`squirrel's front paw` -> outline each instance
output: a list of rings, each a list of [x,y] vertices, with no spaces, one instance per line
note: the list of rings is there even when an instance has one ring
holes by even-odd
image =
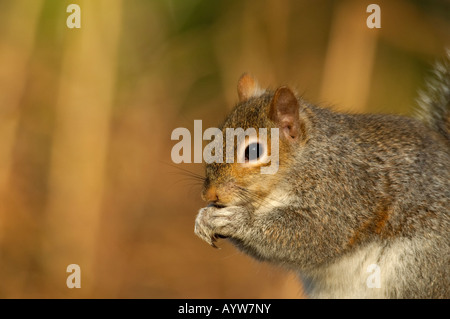
[[[236,234],[240,225],[241,227],[243,222],[242,214],[240,214],[241,208],[237,207],[230,207],[218,208],[213,206],[209,206],[204,208],[200,209],[195,222],[195,234],[215,248],[218,248],[214,243],[219,237],[229,237]]]

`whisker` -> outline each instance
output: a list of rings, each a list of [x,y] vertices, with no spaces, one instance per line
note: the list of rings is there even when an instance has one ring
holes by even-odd
[[[241,186],[237,185],[236,187],[240,190],[247,200],[250,199],[260,204],[264,204],[272,206],[274,206],[273,203],[274,202],[281,204],[285,204],[284,203],[275,198],[272,197],[268,195],[264,196],[260,194],[252,192],[249,190]]]
[[[180,176],[184,176],[191,179],[201,181],[203,182],[205,179],[204,177],[193,175],[183,172],[171,172],[170,175]]]
[[[236,189],[238,190],[235,195],[244,205],[251,206],[255,206],[255,204],[263,205],[272,206],[274,207],[274,203],[284,204],[283,202],[269,195],[264,195],[250,191],[250,190],[244,187],[239,185],[235,185]],[[181,175],[185,177],[176,182],[184,182],[188,181],[191,182],[190,186],[199,186],[203,184],[206,179],[206,177],[202,175],[172,164],[171,163],[163,162],[163,163],[176,169],[178,172],[171,172],[168,174],[175,175]]]
[[[202,175],[191,171],[175,165],[165,162],[161,162],[169,166],[178,170],[178,172],[170,172],[170,174],[177,175],[175,174],[179,174],[196,179],[202,181],[203,181],[207,178]]]

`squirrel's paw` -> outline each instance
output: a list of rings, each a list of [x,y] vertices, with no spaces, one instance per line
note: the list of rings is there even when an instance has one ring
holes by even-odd
[[[195,234],[205,241],[213,247],[218,248],[214,243],[218,238],[225,238],[234,235],[237,231],[239,225],[242,225],[242,221],[239,212],[242,209],[238,207],[230,207],[218,208],[213,206],[209,206],[204,208],[200,209],[195,222]]]

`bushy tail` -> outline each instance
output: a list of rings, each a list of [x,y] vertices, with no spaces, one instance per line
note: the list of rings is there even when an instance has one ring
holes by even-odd
[[[418,117],[426,123],[430,127],[445,137],[450,142],[450,49],[448,49],[444,60],[436,64],[433,72],[433,76],[428,80],[425,90],[421,91],[418,100],[419,108],[417,112]]]

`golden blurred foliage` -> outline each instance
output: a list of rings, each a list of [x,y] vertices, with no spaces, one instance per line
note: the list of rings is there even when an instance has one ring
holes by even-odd
[[[368,0],[269,0],[265,1],[149,0],[3,0],[0,7],[0,298],[302,298],[302,288],[295,275],[277,267],[258,263],[243,255],[224,241],[220,242],[221,250],[213,250],[193,234],[195,214],[204,205],[199,196],[201,186],[171,165],[170,151],[174,143],[169,136],[176,127],[193,128],[193,119],[203,119],[203,128],[217,126],[237,100],[236,83],[242,72],[250,72],[265,86],[272,88],[287,84],[313,102],[352,112],[384,112],[408,114],[413,110],[416,94],[431,63],[450,46],[450,4],[444,0],[382,0],[375,2],[381,7],[381,29],[369,29],[366,24]],[[69,289],[66,285],[68,264],[78,264],[81,268],[81,289]],[[81,28],[67,28],[67,5],[77,3],[81,9]],[[182,164],[182,168],[202,175],[202,164]]]

